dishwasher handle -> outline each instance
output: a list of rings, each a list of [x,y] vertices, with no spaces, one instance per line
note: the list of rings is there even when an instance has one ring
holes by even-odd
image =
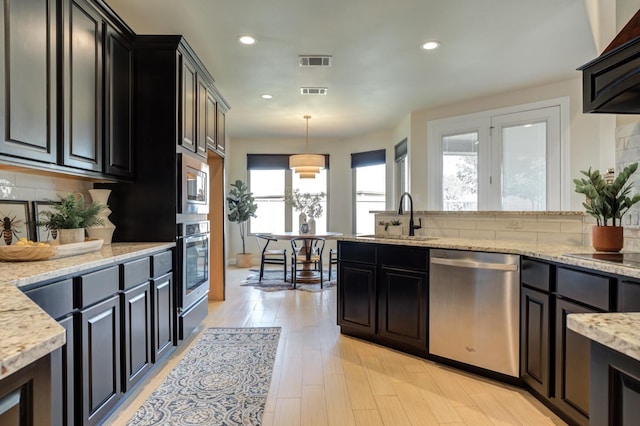
[[[442,258],[432,257],[430,260],[431,264],[434,264],[450,266],[466,268],[481,269],[489,270],[506,271],[518,271],[518,264],[510,263],[497,263],[479,262],[470,260],[466,260]]]

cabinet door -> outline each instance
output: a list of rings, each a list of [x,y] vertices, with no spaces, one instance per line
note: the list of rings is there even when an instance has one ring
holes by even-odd
[[[550,398],[550,374],[549,365],[550,361],[549,330],[549,294],[523,287],[521,287],[521,378],[538,393],[546,398]]]
[[[46,355],[0,381],[0,426],[35,426],[51,424],[51,411],[50,400],[51,388],[50,379],[51,371],[50,356]]]
[[[80,316],[80,340],[79,354],[82,358],[82,367],[81,376],[77,382],[82,386],[77,393],[82,396],[80,423],[84,425],[93,425],[99,423],[107,412],[111,410],[122,396],[120,380],[121,376],[120,360],[121,356],[120,347],[121,340],[119,299],[118,294],[102,302],[81,311]]]
[[[124,318],[123,331],[124,372],[123,391],[125,392],[138,382],[152,364],[151,356],[152,340],[151,291],[150,282],[143,284],[123,293],[122,297],[123,301]]]
[[[106,39],[106,62],[105,66],[106,72],[105,81],[106,85],[105,92],[106,96],[105,109],[105,166],[104,173],[124,177],[133,177],[132,106],[133,76],[133,53],[131,42],[122,34],[112,27],[108,25]]]
[[[339,262],[338,291],[338,324],[351,330],[369,335],[374,335],[376,331],[376,265],[371,265],[343,262]]]
[[[589,401],[590,365],[590,339],[566,328],[566,319],[568,314],[575,313],[592,313],[598,311],[558,298],[556,302],[555,353],[556,363],[555,397],[554,403],[565,413],[579,425],[588,425]]]
[[[182,64],[181,71],[182,72],[181,79],[181,104],[182,112],[181,116],[182,122],[182,136],[179,141],[182,146],[192,152],[196,152],[196,101],[197,97],[196,72],[195,68],[185,56],[181,54],[181,60]]]
[[[172,272],[152,280],[153,333],[153,362],[156,362],[169,352],[174,343],[174,325],[176,321],[173,306],[173,283]]]
[[[102,171],[102,137],[103,73],[104,22],[102,16],[89,4],[83,0],[63,0],[63,44],[64,78],[63,147],[62,164],[87,170]]]
[[[74,316],[69,316],[57,322],[65,329],[66,335],[66,344],[60,348],[51,353],[51,401],[52,405],[51,416],[52,416],[51,423],[54,426],[72,426],[76,424],[75,418],[74,351]]]
[[[225,151],[225,111],[220,108],[220,104],[217,105],[216,122],[216,149],[220,154],[224,155]]]
[[[0,98],[0,135],[0,152],[6,154],[52,163],[56,162],[57,148],[57,71],[56,64],[57,2],[53,0],[5,0],[0,7],[0,20],[2,27],[0,34],[0,81],[3,89]]]
[[[209,149],[213,150],[217,150],[216,141],[217,138],[216,133],[216,121],[217,109],[216,111],[217,104],[215,99],[211,91],[207,91],[205,121],[206,119],[205,139],[206,145]],[[224,145],[222,149],[224,152]]]
[[[379,281],[378,310],[378,333],[385,338],[410,346],[426,354],[427,350],[428,308],[428,279],[427,274],[387,268],[382,268]]]
[[[198,80],[197,106],[198,104],[197,113],[197,128],[196,149],[196,153],[204,157],[207,157],[207,145],[206,140],[207,128],[207,96],[208,90],[205,82],[199,79]]]

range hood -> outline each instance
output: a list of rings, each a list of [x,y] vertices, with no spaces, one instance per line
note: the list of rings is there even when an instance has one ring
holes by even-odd
[[[583,73],[583,113],[592,113],[640,114],[640,9],[614,39],[600,56],[579,68]]]

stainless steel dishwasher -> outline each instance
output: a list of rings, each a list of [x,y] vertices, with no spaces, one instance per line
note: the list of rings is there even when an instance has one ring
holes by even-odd
[[[430,253],[429,312],[429,352],[435,355],[519,378],[519,255],[514,255],[451,250],[431,249]]]

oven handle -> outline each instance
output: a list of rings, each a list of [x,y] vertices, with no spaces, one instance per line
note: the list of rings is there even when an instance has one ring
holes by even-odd
[[[186,236],[182,237],[184,238],[185,245],[189,243],[194,242],[203,241],[209,239],[209,234],[199,234],[195,235]]]

